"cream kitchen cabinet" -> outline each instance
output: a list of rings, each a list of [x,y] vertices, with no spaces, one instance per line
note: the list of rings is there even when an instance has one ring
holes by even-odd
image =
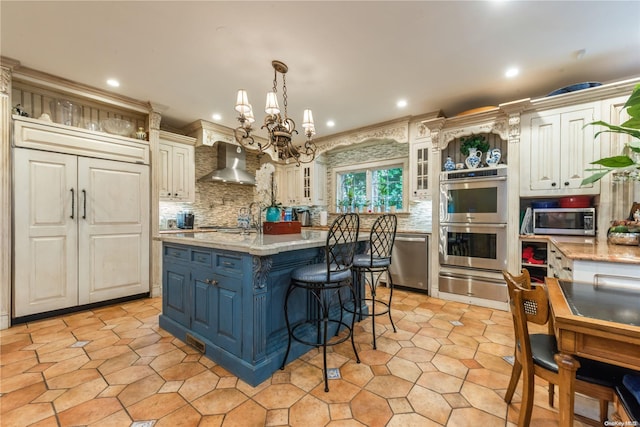
[[[299,205],[302,198],[302,188],[301,167],[294,164],[280,166],[277,170],[278,179],[277,200],[285,206],[292,206]]]
[[[194,148],[196,140],[195,138],[174,134],[164,131],[160,131],[159,152],[159,160],[158,164],[160,169],[159,186],[160,200],[167,201],[195,201],[195,169]]]
[[[431,147],[431,141],[430,140],[412,143],[410,149],[410,178],[411,182],[410,187],[410,198],[416,200],[421,200],[426,199],[429,194],[429,187],[428,183],[429,173],[429,158]]]
[[[302,177],[301,191],[302,191],[301,203],[305,205],[322,206],[327,205],[326,176],[327,169],[325,160],[321,157],[317,157],[312,163],[300,165]]]
[[[15,318],[149,292],[149,208],[150,194],[148,146],[126,138],[106,136],[100,137],[80,131],[58,129],[52,124],[36,124],[32,122],[16,122],[14,157],[14,251],[13,314]],[[100,153],[112,159],[94,158]],[[67,152],[42,151],[45,149]]]
[[[600,117],[600,105],[596,102],[544,111],[539,111],[523,114],[522,119],[521,147],[520,156],[521,171],[520,178],[521,196],[558,196],[588,194],[599,194],[600,184],[596,183],[585,186],[580,185],[582,180],[591,173],[584,170],[593,166],[589,164],[598,158],[594,141],[594,126],[584,126]]]

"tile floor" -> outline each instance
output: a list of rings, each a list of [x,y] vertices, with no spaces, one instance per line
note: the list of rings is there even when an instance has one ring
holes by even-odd
[[[321,353],[313,349],[257,387],[251,387],[159,327],[158,316],[161,310],[161,298],[151,298],[16,326],[0,332],[0,425],[4,427],[43,426],[289,426],[516,426],[520,397],[517,393],[511,406],[502,401],[512,368],[502,357],[512,355],[513,335],[510,313],[436,299],[420,294],[397,290],[394,294],[393,315],[398,331],[393,333],[386,317],[378,317],[378,350],[371,348],[370,319],[356,325],[356,338],[362,363],[356,365],[349,341],[334,347],[329,354],[329,365],[339,369],[341,378],[330,380],[330,393],[323,392]],[[531,426],[557,426],[557,410],[548,407],[545,383],[537,386]],[[595,402],[579,398],[575,404],[579,412],[595,416]]]

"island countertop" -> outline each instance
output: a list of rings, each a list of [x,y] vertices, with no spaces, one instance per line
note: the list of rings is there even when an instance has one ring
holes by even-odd
[[[271,235],[253,232],[247,234],[220,232],[190,232],[162,234],[154,239],[165,242],[241,252],[259,256],[267,256],[289,251],[325,246],[328,233],[327,231],[303,229],[300,233],[293,234]],[[359,241],[369,240],[369,233],[361,233],[357,236]]]

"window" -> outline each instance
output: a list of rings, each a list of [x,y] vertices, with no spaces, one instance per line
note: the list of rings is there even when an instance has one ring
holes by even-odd
[[[393,205],[399,210],[403,210],[405,204],[403,191],[405,175],[405,162],[396,160],[391,162],[380,162],[356,165],[336,169],[336,197],[337,207],[345,211],[357,208],[362,208],[366,211],[375,212],[385,212],[390,210]]]

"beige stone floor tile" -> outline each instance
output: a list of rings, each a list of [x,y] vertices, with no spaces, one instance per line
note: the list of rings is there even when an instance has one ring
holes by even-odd
[[[0,418],[1,420],[1,415],[14,409],[18,408],[31,402],[38,403],[47,402],[45,401],[36,401],[38,397],[47,392],[45,384],[42,382],[37,382],[28,386],[3,394],[0,398]]]
[[[393,375],[411,382],[415,382],[419,378],[423,371],[418,367],[416,363],[405,359],[395,357],[387,363],[390,373]]]
[[[53,401],[56,412],[62,412],[70,408],[91,400],[95,398],[108,387],[102,376],[89,381],[83,382],[78,385],[68,389]]]
[[[237,384],[238,379],[236,377],[232,376],[226,376],[228,377],[224,377],[220,378],[218,382],[216,387],[219,388],[235,388]]]
[[[385,398],[391,398],[406,397],[413,386],[413,383],[403,379],[389,375],[387,376],[375,376],[365,387],[365,389]]]
[[[164,385],[158,391],[158,393],[170,393],[177,392],[183,384],[183,381],[168,381],[164,383]]]
[[[444,425],[437,423],[432,420],[417,413],[413,413],[409,414],[397,414],[393,416],[387,425],[387,427],[440,427]]]
[[[186,405],[188,403],[177,393],[163,393],[161,394],[154,394],[126,408],[129,414],[134,420],[148,420],[159,419]]]
[[[452,409],[448,402],[441,394],[420,386],[416,384],[411,390],[407,397],[415,412],[443,425],[447,422]]]
[[[113,385],[109,387],[124,387],[121,392],[117,395],[119,399],[126,408],[146,398],[151,396],[159,391],[165,382],[158,374],[153,374],[127,385],[123,384]]]
[[[186,353],[181,350],[174,348],[174,349],[161,355],[156,357],[149,365],[155,370],[159,372],[165,369],[176,365],[180,363],[186,357]]]
[[[123,409],[119,401],[114,398],[102,398],[87,401],[79,405],[61,412],[58,415],[61,426],[73,426],[90,424],[98,421]]]
[[[54,412],[53,406],[49,403],[30,403],[2,414],[1,420],[3,426],[26,426],[53,416]]]
[[[266,422],[267,410],[252,400],[246,400],[244,403],[230,411],[225,417],[224,424],[225,427],[260,427],[264,426]]]
[[[254,396],[253,399],[267,409],[274,409],[290,407],[301,398],[306,392],[292,384],[273,384],[263,390]]]
[[[29,356],[20,360],[17,360],[10,364],[3,366],[0,370],[0,378],[7,378],[27,372],[34,372],[33,368],[39,364],[37,358],[33,356]]]
[[[500,416],[504,419],[506,415],[507,405],[502,396],[500,396],[496,393],[492,393],[492,388],[485,387],[469,382],[465,382],[460,393],[475,408],[488,413]]]
[[[192,402],[191,402],[196,410],[203,415],[209,415],[224,414],[245,402],[248,398],[247,396],[235,389],[216,389],[199,398]],[[291,405],[279,404],[281,407],[290,406]],[[277,401],[276,396],[271,399]]]
[[[470,407],[472,405],[459,393],[449,393],[442,395],[451,407],[455,409],[456,408]]]
[[[352,418],[351,404],[347,403],[337,403],[333,404],[330,404],[329,407],[330,416],[331,420],[337,420],[348,419]]]
[[[468,368],[459,360],[445,355],[436,354],[431,362],[441,371],[448,374],[456,376],[460,378],[464,378],[468,372]]]
[[[289,414],[289,422],[291,426],[307,426],[311,427],[318,426],[323,426],[330,422],[330,418],[329,405],[323,401],[310,394],[307,394],[292,405]]]
[[[34,350],[24,350],[18,349],[17,351],[11,351],[1,350],[0,355],[0,369],[8,365],[28,359],[36,358],[37,354]],[[4,369],[1,370],[4,371]]]
[[[159,419],[153,427],[187,427],[198,426],[199,423],[202,417],[191,405],[185,405]]]
[[[85,367],[90,360],[85,354],[81,354],[75,357],[55,363],[44,370],[42,372],[45,378],[49,382],[54,378],[66,375],[71,374],[71,376],[75,376],[78,371],[87,371],[81,373],[89,376],[89,372],[99,373],[94,369],[86,369]],[[53,387],[57,389],[61,387]]]
[[[268,410],[266,415],[265,426],[268,427],[280,426],[289,425],[288,418],[289,420],[289,412],[288,408],[286,409],[278,409]]]
[[[89,427],[115,427],[130,426],[132,422],[131,418],[129,416],[125,410],[120,410],[104,418],[93,423],[89,424]]]
[[[24,373],[5,378],[0,379],[0,393],[3,395],[23,388],[37,383],[42,381],[42,375],[39,373]]]
[[[50,416],[46,418],[36,422],[29,425],[29,427],[59,427],[58,418],[54,416]]]
[[[347,403],[359,392],[360,388],[342,379],[329,380],[329,391],[325,392],[324,382],[315,387],[310,394],[323,401],[329,403]]]
[[[491,426],[496,426],[504,423],[504,419],[473,407],[469,407],[467,408],[457,408],[453,410],[449,419],[448,425],[464,427]]]
[[[372,371],[370,367],[363,363],[358,364],[351,361],[340,368],[341,377],[347,381],[357,386],[362,387],[368,383],[374,376]]]
[[[130,384],[142,378],[146,377],[150,375],[155,374],[155,371],[148,366],[130,366],[114,372],[110,374],[104,376],[107,381],[110,385],[119,384]]]
[[[439,371],[433,372],[426,372],[421,375],[416,384],[442,394],[459,392],[464,382],[462,379]]]
[[[386,400],[378,395],[362,389],[351,401],[351,408],[355,419],[368,426],[373,427],[384,427],[394,414],[390,406]]]
[[[126,351],[108,359],[96,359],[102,362],[98,367],[99,372],[103,375],[107,375],[121,370],[134,364],[139,358],[139,357],[135,352],[131,351]]]
[[[184,362],[162,370],[158,373],[167,381],[183,381],[196,375],[206,370],[204,366],[197,362],[193,363],[184,363]]]
[[[87,355],[93,360],[104,360],[111,359],[119,355],[134,352],[126,345],[115,345],[115,342],[114,345],[107,346],[98,350],[92,351],[87,350]]]
[[[191,402],[196,399],[215,389],[220,379],[217,375],[209,371],[205,371],[184,381],[178,391],[187,401]]]

